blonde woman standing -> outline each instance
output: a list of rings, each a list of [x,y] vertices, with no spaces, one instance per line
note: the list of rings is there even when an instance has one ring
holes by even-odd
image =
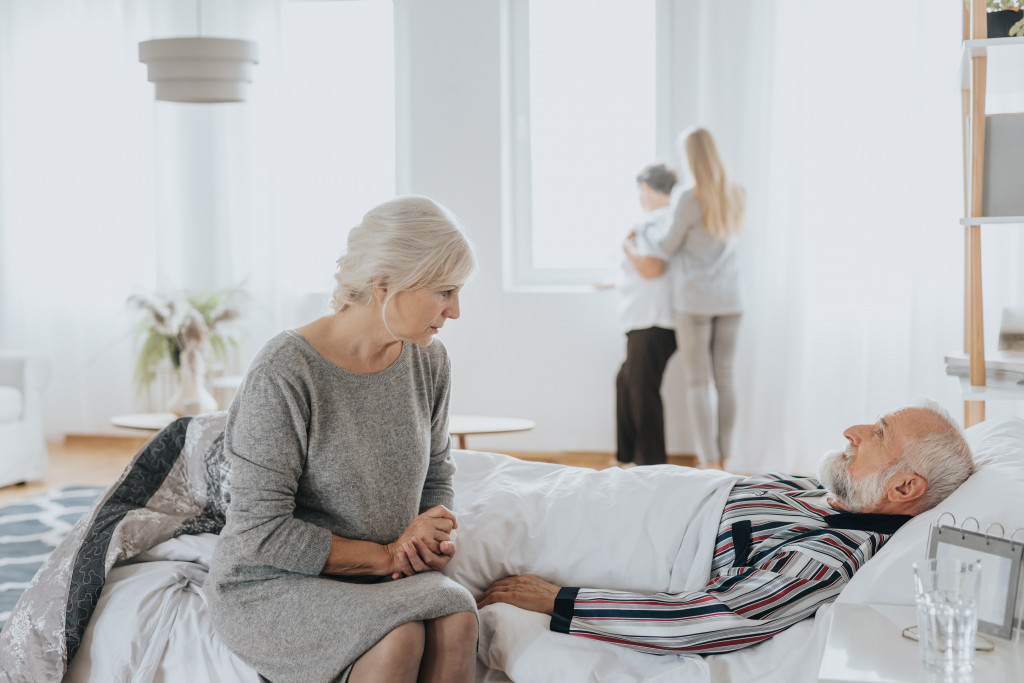
[[[677,143],[692,176],[693,185],[673,196],[673,223],[657,246],[668,258],[671,273],[678,349],[683,362],[691,424],[700,458],[709,467],[723,468],[730,453],[736,406],[733,372],[733,359],[742,308],[737,257],[737,242],[745,207],[745,191],[728,177],[711,133],[702,128],[692,128],[681,133]],[[712,401],[712,385],[717,397],[717,410]]]
[[[332,314],[276,336],[257,354],[229,410],[224,445],[231,468],[231,498],[205,589],[214,626],[228,647],[262,676],[277,683],[438,681],[470,683],[474,675],[477,628],[474,599],[465,588],[437,572],[454,556],[453,465],[448,428],[450,365],[446,348],[433,338],[447,321],[459,318],[459,292],[475,265],[473,250],[453,214],[425,196],[396,197],[369,211],[349,233],[347,252],[338,261]]]

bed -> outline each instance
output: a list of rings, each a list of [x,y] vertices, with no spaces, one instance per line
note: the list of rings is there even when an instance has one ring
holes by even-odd
[[[257,681],[256,674],[222,645],[211,626],[202,588],[227,501],[222,443],[223,413],[180,420],[155,436],[43,565],[0,634],[0,681]],[[682,477],[729,477],[723,473],[694,471],[672,466],[596,471],[518,460],[495,453],[455,451],[459,552],[445,571],[475,592],[505,574],[533,572],[557,583],[631,589],[670,586],[681,555],[694,552],[695,539],[684,537],[672,520],[694,512],[696,502],[679,495]],[[482,682],[663,681],[815,681],[832,617],[832,604],[763,644],[728,654],[703,657],[649,655],[548,630],[546,616],[496,604],[481,611],[477,680]],[[967,432],[979,466],[977,473],[939,507],[908,522],[845,588],[838,600],[852,603],[913,604],[911,563],[924,555],[928,527],[944,512],[978,518],[982,529],[996,520],[1009,530],[1024,526],[1024,507],[1016,502],[1024,486],[1024,419],[981,423]]]

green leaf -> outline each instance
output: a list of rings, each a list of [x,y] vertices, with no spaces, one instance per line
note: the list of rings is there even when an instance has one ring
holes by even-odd
[[[144,390],[152,383],[156,376],[156,370],[163,359],[168,356],[168,343],[172,341],[171,337],[160,333],[150,328],[146,337],[139,351],[134,373],[134,379],[137,395],[141,395]]]
[[[150,297],[169,307],[183,308],[176,319],[183,320],[189,309],[194,309],[203,319],[210,331],[206,344],[200,351],[221,362],[227,362],[229,350],[238,350],[238,344],[230,327],[231,321],[238,318],[231,316],[223,333],[212,328],[211,322],[226,308],[237,310],[241,302],[247,298],[242,284],[212,292],[190,294],[184,297],[184,302],[179,299],[161,294]],[[137,394],[141,394],[154,380],[159,366],[167,357],[176,370],[180,368],[180,357],[182,350],[181,329],[175,330],[173,335],[157,331],[151,310],[147,310],[145,314],[139,321],[136,336],[141,342],[133,376]]]

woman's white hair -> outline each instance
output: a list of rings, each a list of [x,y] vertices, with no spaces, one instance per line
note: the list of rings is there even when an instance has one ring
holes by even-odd
[[[365,213],[361,222],[349,231],[346,253],[337,260],[336,285],[330,305],[335,313],[355,304],[366,304],[370,302],[375,284],[386,287],[384,307],[397,292],[428,288],[463,285],[474,271],[476,262],[474,250],[457,218],[444,206],[426,197],[408,194],[385,202]]]
[[[916,509],[915,515],[935,507],[954,491],[975,471],[973,457],[961,427],[943,407],[934,400],[923,398],[916,402],[915,407],[926,410],[938,419],[933,421],[937,428],[930,428],[927,433],[906,438],[901,456],[878,474],[877,483],[882,489],[892,476],[900,472],[912,471],[927,481],[927,490]]]

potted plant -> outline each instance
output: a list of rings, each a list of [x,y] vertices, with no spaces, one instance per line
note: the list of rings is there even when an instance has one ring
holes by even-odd
[[[237,340],[229,323],[240,318],[244,294],[238,287],[210,293],[182,294],[173,296],[137,294],[128,299],[128,305],[145,312],[138,329],[141,342],[134,375],[136,390],[140,392],[151,384],[161,363],[168,359],[177,374],[180,385],[168,409],[179,416],[215,411],[218,403],[205,387],[207,357],[222,361],[226,360],[229,348],[237,348]]]
[[[986,0],[987,18],[987,33],[989,38],[1019,37],[1024,36],[1024,12],[1021,8],[1022,0]]]

